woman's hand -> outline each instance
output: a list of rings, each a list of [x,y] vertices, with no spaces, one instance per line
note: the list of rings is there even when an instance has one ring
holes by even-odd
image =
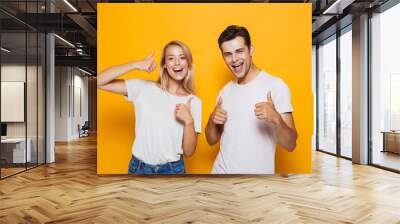
[[[154,50],[152,50],[150,54],[143,59],[138,61],[133,62],[133,66],[134,70],[138,70],[145,71],[149,73],[150,73],[155,70],[156,66],[156,65],[155,61],[153,57],[154,53]]]
[[[176,106],[175,113],[176,119],[180,122],[184,124],[183,141],[182,147],[183,151],[183,154],[187,157],[189,157],[193,155],[196,149],[197,143],[197,133],[195,132],[194,123],[193,116],[192,118],[190,107],[191,109],[191,102],[193,98],[191,97],[190,97],[187,102],[186,104],[177,104]]]
[[[137,61],[133,61],[120,65],[116,65],[106,69],[98,74],[97,79],[97,87],[104,90],[115,93],[127,96],[127,91],[125,81],[121,79],[118,79],[118,77],[124,74],[133,70],[140,70],[145,71],[149,73],[153,71],[157,67],[153,57],[154,49],[147,57],[142,60]]]
[[[189,98],[186,104],[177,104],[175,110],[175,115],[177,120],[185,125],[190,125],[194,123],[193,118],[190,111],[192,98],[193,97]]]

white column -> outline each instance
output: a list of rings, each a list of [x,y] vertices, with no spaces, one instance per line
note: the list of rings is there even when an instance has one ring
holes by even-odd
[[[46,118],[46,159],[46,163],[51,163],[55,161],[55,147],[54,143],[55,129],[55,54],[54,50],[55,46],[54,39],[54,34],[47,34],[46,39],[46,59],[47,63],[46,72],[46,86],[47,84],[46,93],[46,101],[47,105],[46,112],[47,117]]]
[[[46,163],[51,163],[55,162],[55,146],[54,142],[55,130],[55,45],[54,34],[50,33],[46,35]],[[50,1],[46,1],[46,12],[54,12],[54,6]]]
[[[352,93],[353,97],[352,104],[352,162],[359,164],[368,164],[368,15],[364,14],[359,17],[354,19],[353,18],[352,31],[353,31],[352,38],[353,53],[352,58],[353,66]]]

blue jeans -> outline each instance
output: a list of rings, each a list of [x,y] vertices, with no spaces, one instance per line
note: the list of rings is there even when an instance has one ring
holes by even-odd
[[[132,155],[132,158],[129,163],[128,174],[185,174],[185,172],[184,161],[182,157],[179,161],[170,162],[158,165],[151,165],[144,162]]]

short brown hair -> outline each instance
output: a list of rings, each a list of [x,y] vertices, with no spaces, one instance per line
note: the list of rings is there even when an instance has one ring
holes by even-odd
[[[250,50],[251,42],[250,35],[248,31],[245,27],[234,25],[230,25],[221,33],[218,39],[218,42],[220,49],[223,42],[232,40],[239,36],[244,38],[245,43]]]

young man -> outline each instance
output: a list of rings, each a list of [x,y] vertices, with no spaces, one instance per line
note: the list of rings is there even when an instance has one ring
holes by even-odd
[[[254,49],[251,44],[250,36],[246,28],[232,25],[226,28],[219,37],[218,42],[225,63],[237,79],[226,84],[220,92],[216,106],[209,118],[205,132],[208,143],[212,146],[221,140],[220,150],[213,167],[212,174],[274,174],[276,142],[290,152],[294,150],[296,146],[297,134],[293,120],[290,90],[282,80],[259,69],[252,61]]]

